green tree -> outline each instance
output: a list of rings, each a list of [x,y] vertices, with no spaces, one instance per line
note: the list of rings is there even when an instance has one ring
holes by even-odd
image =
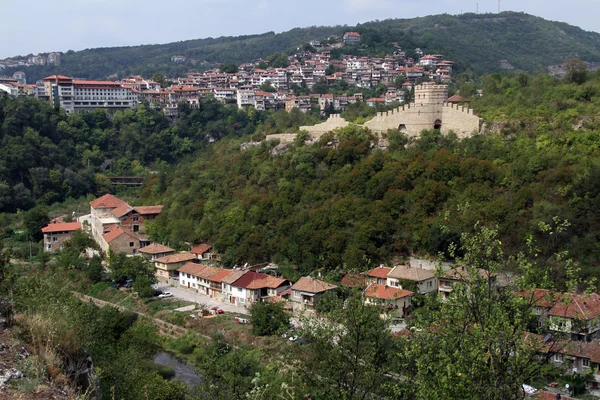
[[[572,58],[574,59],[567,60],[564,65],[566,71],[565,80],[568,82],[572,82],[578,84],[582,84],[587,80],[588,70],[588,64],[580,59],[576,58]]]
[[[284,303],[257,302],[252,305],[250,309],[250,319],[252,326],[252,332],[254,335],[261,336],[273,335],[289,328],[289,316],[284,309]]]
[[[23,224],[30,238],[35,241],[40,241],[43,237],[42,228],[50,222],[50,218],[48,216],[48,208],[45,206],[37,206],[26,212],[23,217]]]
[[[219,66],[219,71],[223,73],[237,73],[238,71],[238,65],[234,63],[224,63]]]

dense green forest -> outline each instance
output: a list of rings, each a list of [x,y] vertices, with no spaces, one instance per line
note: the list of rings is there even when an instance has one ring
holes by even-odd
[[[181,75],[188,71],[201,70],[217,63],[242,63],[265,57],[273,53],[291,51],[313,39],[325,39],[332,34],[341,34],[348,30],[356,30],[362,34],[362,43],[358,46],[346,47],[343,51],[350,54],[383,56],[394,51],[391,42],[396,42],[412,56],[414,49],[418,47],[427,53],[439,53],[456,62],[456,69],[460,72],[470,72],[479,75],[500,70],[499,60],[507,60],[516,68],[532,72],[554,64],[559,64],[572,57],[578,57],[587,61],[600,61],[600,34],[583,30],[565,23],[549,21],[523,13],[504,12],[500,14],[486,14],[438,15],[409,19],[392,19],[370,22],[352,27],[320,27],[298,28],[278,34],[271,32],[258,35],[201,39],[165,44],[109,48],[88,49],[81,51],[69,51],[63,55],[61,65],[34,66],[24,68],[30,82],[57,73],[90,79],[105,78],[113,74],[123,77],[132,74],[141,74],[147,78],[157,71],[174,76]],[[183,55],[188,58],[184,64],[176,64],[170,61],[172,55]],[[15,72],[9,69],[7,73]]]
[[[168,164],[174,163],[215,141],[225,137],[245,136],[253,133],[271,113],[246,112],[231,106],[225,106],[212,98],[203,98],[197,110],[182,106],[180,117],[174,122],[165,117],[162,113],[142,104],[135,110],[119,111],[112,115],[103,110],[67,116],[64,112],[52,108],[49,103],[30,98],[16,99],[0,95],[0,212],[13,212],[19,209],[27,209],[37,204],[50,204],[70,198],[77,198],[90,193],[100,195],[112,189],[105,175],[138,175],[161,170]],[[267,133],[273,128],[278,130],[318,121],[320,117],[310,114],[293,113],[286,116],[287,122],[271,128],[269,124],[261,127]]]
[[[598,275],[593,267],[599,260],[598,244],[600,225],[596,211],[600,197],[597,181],[600,174],[597,110],[600,105],[600,81],[597,74],[582,84],[565,82],[546,75],[531,76],[521,73],[488,76],[481,82],[486,91],[483,97],[475,99],[474,106],[488,122],[486,134],[458,141],[454,135],[443,136],[437,131],[426,131],[407,147],[408,138],[390,130],[388,151],[372,147],[374,137],[366,129],[350,127],[326,136],[311,146],[298,141],[282,154],[273,157],[271,150],[276,143],[267,141],[260,146],[239,151],[243,139],[228,138],[200,152],[194,161],[185,163],[148,183],[143,192],[144,201],[158,202],[166,206],[159,220],[149,228],[155,240],[173,243],[185,241],[212,240],[228,264],[272,260],[297,266],[302,275],[322,266],[328,269],[364,269],[398,256],[420,253],[436,255],[474,226],[477,222],[498,227],[501,240],[513,251],[523,250],[524,239],[529,233],[536,237],[553,231],[552,240],[541,241],[539,253],[549,258],[558,250],[568,250],[588,275]]]

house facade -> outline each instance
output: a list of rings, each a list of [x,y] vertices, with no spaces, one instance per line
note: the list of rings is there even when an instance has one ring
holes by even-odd
[[[81,223],[77,222],[72,222],[68,223],[52,223],[41,229],[44,237],[43,241],[44,245],[44,251],[49,252],[56,252],[63,248],[65,242],[71,238],[72,233],[82,228]]]
[[[111,251],[115,253],[123,253],[129,255],[137,255],[142,243],[138,237],[126,228],[119,226],[113,226],[108,233],[102,235],[100,245],[103,252],[107,252]]]
[[[291,288],[291,295],[289,300],[292,302],[294,311],[314,311],[316,305],[321,297],[328,291],[337,289],[337,286],[328,283],[311,277],[301,277]]]
[[[411,309],[413,292],[399,288],[381,284],[373,283],[366,288],[363,294],[365,303],[378,306],[387,314],[392,314],[399,317],[404,317],[408,315]]]
[[[158,281],[175,285],[179,283],[179,274],[178,269],[182,267],[186,263],[196,260],[195,256],[188,252],[181,253],[175,253],[155,260],[155,268],[156,270],[155,275]]]
[[[149,256],[151,261],[155,261],[156,259],[164,257],[171,254],[175,253],[175,250],[163,245],[155,243],[153,243],[140,249],[139,253]]]
[[[438,279],[433,271],[407,266],[400,265],[393,268],[388,274],[386,284],[391,287],[400,288],[414,287],[417,292],[422,294],[429,293],[434,293],[438,291]]]
[[[387,284],[387,275],[391,272],[392,268],[386,267],[382,265],[375,268],[365,273],[367,282],[367,284],[374,284],[372,283],[383,285]]]

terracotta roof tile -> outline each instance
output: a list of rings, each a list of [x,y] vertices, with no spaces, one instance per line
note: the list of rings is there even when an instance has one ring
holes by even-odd
[[[340,283],[342,285],[350,287],[362,287],[366,286],[366,281],[364,277],[359,275],[349,274],[345,274]]]
[[[161,244],[155,243],[153,243],[140,249],[139,252],[149,254],[173,253],[175,250]]]
[[[225,269],[221,269],[219,272],[211,276],[209,279],[212,282],[221,283],[223,279],[229,275],[232,271],[233,270]]]
[[[212,248],[212,245],[205,243],[197,245],[193,249],[192,247],[191,253],[200,255],[206,252]]]
[[[176,263],[186,261],[190,261],[196,259],[196,257],[192,254],[188,252],[181,252],[183,253],[178,253],[165,256],[154,261],[157,263],[169,264],[170,263]]]
[[[389,300],[394,300],[405,297],[411,296],[414,294],[413,292],[385,285],[376,284],[372,284],[367,287],[364,293],[366,297],[376,298],[380,299]]]
[[[190,262],[188,262],[178,269],[179,272],[191,274],[191,275],[198,276],[208,267],[204,265]]]
[[[130,211],[133,209],[128,205],[129,204],[124,203],[123,204],[113,209],[111,212],[115,217],[119,218],[125,215]]]
[[[401,265],[395,267],[389,272],[387,276],[391,278],[406,280],[417,282],[421,282],[436,277],[433,271]]]
[[[142,215],[154,215],[159,214],[162,212],[163,206],[161,205],[157,205],[155,206],[141,206],[133,207],[134,210],[138,213]]]
[[[381,278],[387,278],[388,275],[392,268],[386,267],[377,267],[367,272],[366,275],[370,277]]]
[[[105,195],[97,199],[90,202],[89,205],[96,209],[101,208],[109,208],[113,209],[118,207],[126,203],[122,200],[110,194],[105,194]]]
[[[236,281],[248,271],[238,270],[232,270],[226,277],[222,278],[221,282],[228,284],[232,284]]]
[[[310,293],[319,293],[338,288],[337,286],[328,283],[314,278],[308,277],[302,277],[293,285],[291,289]]]
[[[68,232],[73,231],[80,229],[81,229],[81,223],[79,222],[71,222],[69,223],[52,223],[42,228],[42,232],[45,233],[63,232],[66,231]]]
[[[136,240],[140,239],[133,233],[126,228],[118,226],[115,226],[107,233],[102,236],[104,240],[108,243],[110,243],[114,240],[122,235],[127,235]]]

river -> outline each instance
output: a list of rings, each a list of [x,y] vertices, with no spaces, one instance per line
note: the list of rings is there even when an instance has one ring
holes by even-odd
[[[154,363],[163,366],[172,368],[175,372],[175,378],[174,378],[191,386],[200,385],[202,382],[202,377],[198,375],[192,367],[184,362],[178,359],[174,356],[168,353],[164,352],[160,352],[155,355],[154,359]]]

